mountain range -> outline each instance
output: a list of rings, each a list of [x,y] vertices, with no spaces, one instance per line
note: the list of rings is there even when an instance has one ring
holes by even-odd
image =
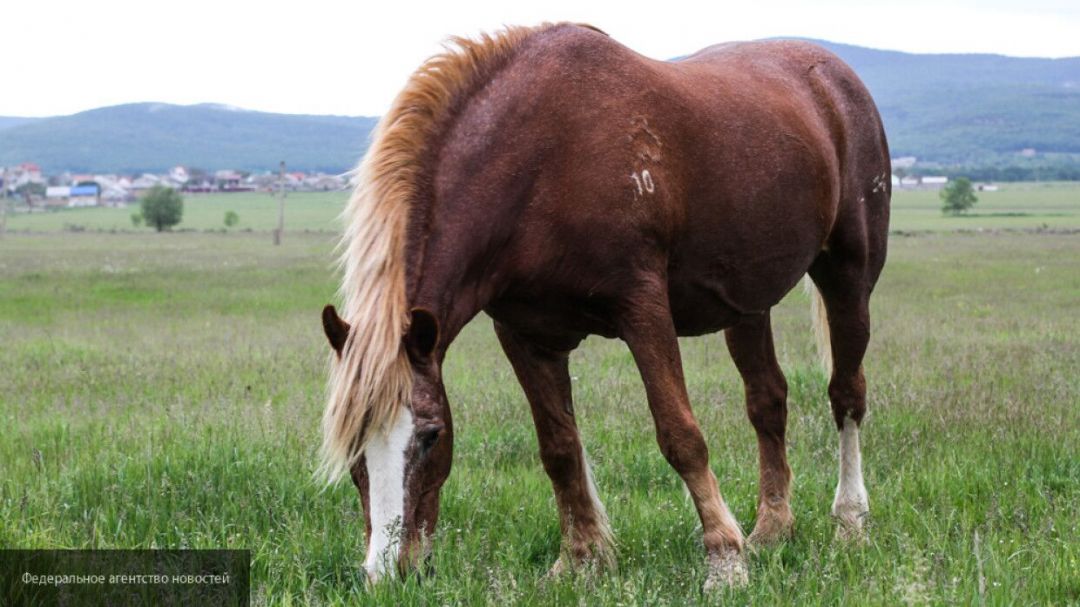
[[[928,166],[1005,166],[1049,162],[1080,164],[1080,57],[1059,59],[1021,58],[982,54],[912,54],[813,40],[838,54],[854,68],[872,92],[883,118],[893,157],[914,156]],[[279,114],[244,110],[213,104],[183,106],[158,103],[137,103],[101,108],[67,116],[44,118],[0,117],[0,166],[32,160],[49,172],[157,172],[178,164],[210,169],[267,170],[286,160],[291,169],[340,172],[352,167],[363,152],[377,118]]]
[[[160,172],[177,165],[212,169],[227,168],[250,171],[276,169],[280,161],[285,160],[290,169],[336,173],[349,169],[363,153],[377,118],[363,117],[278,114],[244,110],[216,104],[178,105],[159,103],[136,103],[101,108],[66,116],[32,119],[0,118],[0,166],[29,161],[39,164],[47,173],[63,171],[110,173]]]

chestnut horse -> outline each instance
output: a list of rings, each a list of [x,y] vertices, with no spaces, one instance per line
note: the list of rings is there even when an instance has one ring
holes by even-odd
[[[840,478],[832,510],[844,535],[860,534],[868,503],[862,479],[858,437],[867,402],[861,364],[869,338],[868,299],[885,261],[891,182],[887,142],[873,100],[854,73],[839,58],[812,44],[787,40],[718,45],[671,63],[639,56],[592,27],[551,24],[455,42],[456,48],[429,59],[414,73],[376,130],[347,207],[343,248],[343,318],[329,305],[322,316],[333,351],[321,468],[330,481],[350,472],[361,497],[367,525],[366,574],[375,581],[392,565],[406,571],[424,561],[438,514],[440,489],[450,471],[453,429],[441,371],[445,353],[461,329],[481,311],[488,313],[532,409],[543,465],[554,486],[565,546],[551,572],[612,556],[613,540],[576,427],[567,357],[590,333],[624,340],[642,376],[661,452],[685,482],[700,517],[709,568],[707,587],[746,582],[743,534],[723,501],[686,391],[677,337],[725,331],[726,344],[745,383],[746,408],[758,440],[760,475],[757,520],[749,542],[773,542],[791,533],[790,472],[785,453],[786,381],[775,357],[769,311],[808,273],[823,304],[819,328],[833,359],[828,392],[840,442]]]

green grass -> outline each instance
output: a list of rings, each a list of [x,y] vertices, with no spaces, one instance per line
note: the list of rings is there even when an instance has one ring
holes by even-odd
[[[971,213],[957,217],[942,216],[940,199],[936,191],[894,191],[891,227],[894,231],[939,231],[1008,229],[1027,230],[1046,228],[1080,230],[1080,183],[1059,182],[1055,183],[1003,183],[999,192],[978,192],[979,202]],[[224,214],[231,209],[239,214],[240,222],[232,231],[254,230],[261,231],[275,229],[277,222],[277,201],[265,193],[186,195],[183,221],[176,229],[202,231],[224,229]],[[19,213],[9,216],[9,229],[15,231],[48,232],[77,229],[96,231],[152,231],[147,227],[135,229],[129,217],[139,206],[133,203],[126,208],[96,208],[66,209],[34,214]],[[333,231],[338,229],[337,218],[348,196],[345,192],[291,193],[286,201],[286,226],[287,230]]]
[[[890,229],[897,231],[929,231],[1027,229],[1080,229],[1080,183],[1059,182],[1055,183],[1003,183],[997,192],[976,192],[979,201],[970,212],[959,216],[946,216],[941,213],[942,202],[937,191],[894,191]]]
[[[257,230],[264,231],[276,228],[278,215],[278,201],[267,193],[232,193],[228,194],[185,194],[183,219],[176,230],[225,230],[224,217],[226,212],[232,210],[239,215],[239,223],[229,231]],[[47,232],[76,229],[96,231],[125,231],[152,232],[151,227],[134,228],[130,216],[140,208],[136,201],[125,208],[89,208],[61,209],[29,214],[21,213],[9,215],[8,228],[14,231]],[[338,229],[337,218],[349,194],[343,192],[302,192],[288,194],[286,201],[286,230],[332,231]]]
[[[476,319],[449,351],[445,374],[456,427],[455,468],[444,490],[433,561],[437,575],[425,582],[387,583],[369,593],[362,584],[363,519],[355,490],[345,483],[322,494],[312,481],[328,349],[319,324],[319,308],[334,297],[330,234],[292,234],[276,249],[263,234],[9,234],[0,246],[0,547],[223,547],[252,549],[255,604],[694,604],[706,574],[694,510],[656,445],[640,379],[622,342],[590,338],[572,360],[578,417],[619,545],[617,572],[571,577],[541,587],[538,580],[558,555],[558,525],[552,493],[540,463],[528,408],[485,318]],[[895,236],[886,269],[873,302],[874,334],[866,362],[870,408],[862,439],[872,513],[868,546],[837,545],[828,513],[836,476],[836,435],[825,398],[825,376],[814,366],[806,297],[796,291],[775,310],[778,354],[791,386],[789,430],[797,535],[791,542],[752,556],[750,585],[720,597],[730,604],[1077,604],[1080,592],[1080,244],[1075,234],[1009,234]],[[742,387],[719,335],[682,341],[688,386],[725,498],[748,531],[756,515],[756,446],[742,403]],[[980,562],[986,595],[978,596]]]

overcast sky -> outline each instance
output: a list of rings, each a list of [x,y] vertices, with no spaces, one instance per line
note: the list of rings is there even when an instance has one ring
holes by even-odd
[[[413,0],[262,2],[223,0],[73,0],[9,0],[0,9],[0,64],[5,75],[0,91],[0,115],[41,116],[68,114],[100,106],[142,101],[181,103],[213,102],[258,110],[291,113],[377,115],[385,110],[411,71],[449,35],[491,31],[503,25],[566,20],[592,23],[639,52],[657,58],[672,58],[721,41],[781,36],[811,37],[878,48],[918,52],[988,52],[1020,56],[1059,57],[1080,55],[1080,0],[957,0],[886,2],[849,0],[797,1],[793,0],[608,2],[580,0],[545,0],[533,3],[502,0],[419,2]]]

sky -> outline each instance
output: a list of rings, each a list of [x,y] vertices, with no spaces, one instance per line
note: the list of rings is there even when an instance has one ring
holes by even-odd
[[[0,11],[0,71],[0,116],[45,116],[69,114],[101,106],[147,101],[187,104],[210,102],[263,111],[315,114],[378,115],[385,111],[412,71],[450,35],[473,35],[512,24],[532,25],[545,21],[573,21],[593,24],[636,51],[660,59],[683,55],[717,42],[787,36],[810,37],[876,48],[922,53],[990,53],[1034,57],[1080,56],[1080,0],[910,0],[890,2],[847,0],[659,1],[589,2],[585,0],[445,0],[438,2],[379,0],[281,2],[226,0],[74,0],[9,0]]]

